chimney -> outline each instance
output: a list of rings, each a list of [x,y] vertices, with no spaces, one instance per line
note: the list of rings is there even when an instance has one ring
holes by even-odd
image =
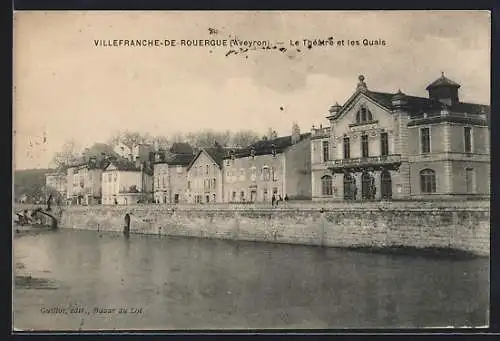
[[[291,134],[292,144],[293,144],[297,143],[300,139],[300,129],[297,123],[294,123],[292,127],[292,136]]]
[[[137,156],[135,160],[135,167],[138,168],[142,168],[142,165],[139,157]]]

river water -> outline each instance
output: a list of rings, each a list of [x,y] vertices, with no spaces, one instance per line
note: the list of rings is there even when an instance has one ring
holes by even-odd
[[[13,326],[20,329],[51,330],[141,329],[338,328],[386,328],[464,326],[480,326],[488,324],[489,294],[489,260],[483,258],[469,259],[435,258],[415,256],[378,254],[305,246],[150,236],[112,234],[87,231],[60,230],[16,237],[13,242],[13,267],[15,271],[13,298]]]

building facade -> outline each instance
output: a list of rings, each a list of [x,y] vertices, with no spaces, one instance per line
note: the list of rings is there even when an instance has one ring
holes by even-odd
[[[67,194],[67,175],[64,173],[53,172],[55,173],[49,173],[45,175],[46,188],[56,191],[61,197],[62,198],[66,198]]]
[[[223,202],[223,187],[222,164],[225,153],[225,150],[221,146],[217,147],[200,149],[187,168],[187,180],[186,193],[188,203],[202,204],[218,203]]]
[[[139,203],[147,203],[152,201],[153,185],[153,173],[149,166],[144,162],[132,162],[126,159],[121,158],[119,159],[111,160],[109,164],[102,173],[102,204],[107,205],[127,205]]]
[[[468,197],[489,196],[490,188],[489,106],[460,102],[458,92],[460,86],[443,75],[426,88],[429,94],[427,98],[407,95],[399,91],[395,93],[376,92],[368,90],[363,76],[359,76],[359,83],[355,92],[343,106],[336,104],[331,107],[328,114],[329,128],[313,131],[311,147],[312,181],[313,200],[321,200],[428,199],[432,198],[464,196]]]
[[[101,179],[103,170],[108,164],[106,160],[99,160],[94,157],[92,157],[87,160],[83,161],[68,168],[67,173],[67,194],[66,196],[68,204],[73,205],[89,205],[101,203],[101,199],[102,195],[101,190]]]
[[[277,200],[286,196],[290,199],[311,199],[310,152],[310,134],[302,134],[297,130],[290,136],[281,137],[268,140],[259,141],[240,151],[230,151],[229,155],[224,157],[223,167],[224,203],[271,202],[273,194]]]
[[[149,144],[136,144],[130,146],[124,143],[120,142],[114,148],[114,152],[121,157],[129,160],[134,162],[138,159],[143,162],[150,160],[150,153],[154,152],[154,147]]]
[[[187,168],[195,156],[191,153],[186,153],[184,154],[172,154],[168,155],[161,160],[157,160],[154,165],[154,202],[158,204],[167,204],[188,203],[188,173]]]

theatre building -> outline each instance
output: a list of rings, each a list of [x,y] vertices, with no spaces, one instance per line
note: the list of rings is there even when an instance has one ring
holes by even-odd
[[[395,93],[376,92],[368,89],[363,76],[359,76],[358,88],[343,106],[336,104],[330,108],[327,118],[331,125],[328,129],[313,130],[311,147],[312,191],[314,200],[362,200],[421,199],[459,197],[469,198],[490,196],[490,148],[489,135],[490,109],[488,105],[461,102],[459,98],[459,84],[442,75],[427,87],[428,97],[411,96],[399,91]]]

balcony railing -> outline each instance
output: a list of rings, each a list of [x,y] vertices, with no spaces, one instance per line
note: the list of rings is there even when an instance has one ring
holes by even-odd
[[[318,128],[312,128],[311,131],[311,135],[314,136],[329,136],[330,132],[330,127],[322,127]]]
[[[401,162],[401,155],[397,154],[391,154],[393,155],[367,157],[355,158],[332,160],[326,162],[328,168],[330,168],[335,172],[342,172],[345,170],[355,170],[369,168],[373,168],[374,170],[389,169],[393,169],[397,170]]]

